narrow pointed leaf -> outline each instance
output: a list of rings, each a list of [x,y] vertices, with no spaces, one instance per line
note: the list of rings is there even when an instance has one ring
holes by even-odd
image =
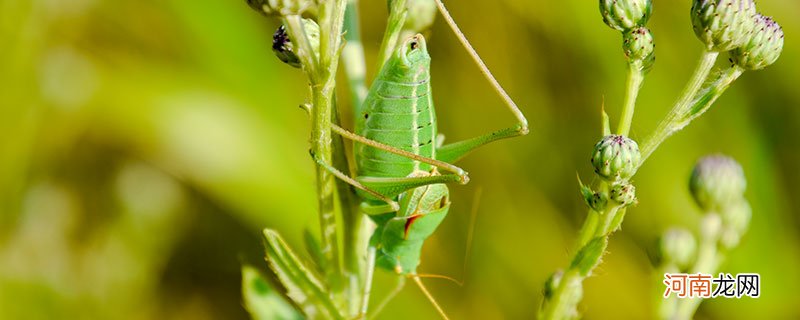
[[[302,315],[287,301],[271,285],[255,268],[246,265],[242,267],[242,293],[244,305],[246,309],[250,314],[251,318],[255,320],[299,320],[303,319]]]
[[[288,246],[276,231],[265,228],[264,235],[266,242],[266,255],[270,267],[287,290],[286,294],[303,312],[308,319],[344,319],[331,299],[327,289],[323,283],[322,277],[304,263],[298,257]]]

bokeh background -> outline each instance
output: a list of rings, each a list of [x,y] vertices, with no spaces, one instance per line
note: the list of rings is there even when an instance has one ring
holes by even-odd
[[[270,40],[277,23],[250,10],[243,0],[1,0],[0,5],[0,319],[245,319],[240,292],[240,266],[246,262],[266,270],[259,233],[264,227],[278,228],[294,247],[300,247],[304,228],[317,233],[312,166],[308,153],[308,118],[297,106],[307,96],[302,72],[280,63],[271,53]],[[462,162],[473,182],[451,188],[454,203],[449,217],[426,244],[421,272],[448,275],[466,281],[463,287],[432,278],[425,282],[455,319],[535,318],[544,280],[555,270],[566,265],[574,236],[585,214],[574,175],[591,180],[590,151],[600,134],[599,110],[603,99],[614,124],[622,102],[625,68],[620,36],[602,23],[595,1],[506,0],[502,1],[450,1],[450,10],[484,59],[533,123],[531,135],[487,147]],[[667,226],[678,225],[695,229],[700,216],[687,191],[687,178],[696,158],[721,151],[741,161],[749,181],[747,194],[754,211],[750,232],[722,270],[733,273],[756,272],[762,275],[762,296],[758,299],[716,299],[702,304],[697,319],[800,319],[800,186],[800,93],[797,89],[800,51],[800,1],[762,0],[757,7],[781,23],[787,38],[783,55],[775,65],[763,71],[746,73],[703,117],[665,143],[635,177],[640,204],[629,212],[622,231],[614,235],[603,264],[587,282],[582,310],[586,319],[648,319],[662,286],[649,261],[655,239]],[[440,129],[452,142],[512,123],[512,118],[441,20],[429,37],[435,101],[439,111]],[[695,66],[701,47],[691,31],[688,15],[690,1],[657,2],[650,25],[656,37],[658,59],[643,88],[633,127],[633,138],[643,139],[670,107]],[[361,1],[362,27],[369,67],[373,65],[386,17],[385,1]],[[385,319],[437,318],[419,290],[409,285],[383,314]],[[481,192],[471,252],[464,265],[470,217],[477,189]],[[378,274],[376,297],[387,291],[393,280],[389,273]]]

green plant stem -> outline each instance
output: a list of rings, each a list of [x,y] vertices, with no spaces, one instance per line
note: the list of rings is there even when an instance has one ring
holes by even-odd
[[[345,74],[347,78],[351,95],[351,100],[353,105],[361,105],[363,102],[368,92],[368,88],[365,83],[366,79],[366,66],[364,54],[364,50],[360,35],[360,31],[358,7],[358,0],[348,0],[344,23],[345,38],[346,42],[343,49],[342,56],[342,61],[344,65]]]
[[[540,319],[572,319],[577,317],[577,311],[574,307],[582,298],[582,282],[584,278],[578,270],[570,269],[564,273],[555,290],[551,299],[547,301],[545,307],[540,314]]]
[[[569,269],[565,271],[550,299],[544,303],[542,311],[540,315],[541,319],[571,319],[577,317],[577,305],[582,299],[582,281],[590,275],[600,260],[605,251],[607,240],[611,233],[616,230],[625,213],[625,209],[610,204],[601,212],[590,211],[579,233],[577,245],[572,257]],[[599,251],[589,255],[586,251],[592,240],[605,237],[603,245],[590,249]],[[580,258],[589,256],[593,258],[580,263],[576,263]],[[605,182],[601,185],[601,189],[608,189]],[[583,267],[585,272],[580,271]]]
[[[684,89],[679,99],[668,114],[662,121],[657,128],[651,135],[642,145],[641,151],[642,157],[640,163],[643,163],[663,141],[675,132],[683,128],[681,127],[676,127],[676,123],[682,118],[691,107],[691,103],[707,78],[717,59],[719,52],[705,50],[702,54],[699,62],[691,78]]]
[[[287,32],[294,43],[297,44],[297,53],[298,57],[301,61],[303,68],[311,83],[317,83],[320,81],[318,72],[319,66],[319,60],[312,52],[311,46],[305,33],[302,21],[302,17],[298,15],[290,15],[285,17],[284,18],[284,25],[286,26]]]
[[[349,314],[356,316],[365,314],[368,300],[368,294],[374,267],[374,261],[367,254],[367,244],[373,229],[372,223],[359,210],[357,197],[350,186],[340,182],[340,199],[350,201],[347,206],[343,206],[344,241],[343,241],[346,277],[348,278],[348,296]],[[351,104],[356,105],[361,105],[367,94],[368,89],[365,84],[366,69],[363,46],[361,41],[357,0],[348,0],[344,18],[344,33],[345,41],[341,56],[350,94]],[[345,160],[344,168],[337,168],[343,172],[353,172]],[[339,157],[348,158],[342,144]],[[344,191],[347,195],[341,195]]]
[[[713,82],[703,88],[703,86],[719,54],[718,52],[704,51],[699,63],[676,104],[654,132],[642,145],[642,164],[664,140],[687,125],[691,121],[704,113],[729,86],[743,73],[743,69],[735,65],[720,73]],[[610,234],[621,226],[626,210],[608,207],[602,212],[591,211],[579,233],[577,249],[573,258],[573,263],[563,276],[552,296],[544,303],[541,315],[542,319],[569,319],[577,316],[576,306],[580,302],[582,294],[582,281],[589,275],[604,253],[605,246],[596,247],[603,252],[589,256],[597,257],[597,261],[588,261],[591,266],[586,274],[579,273],[574,262],[581,255],[588,256],[583,250],[595,239],[602,237],[608,238]],[[641,85],[641,74],[637,75],[635,71],[629,70],[628,86],[622,120],[618,129],[618,134],[627,134],[630,128],[636,96]],[[713,250],[703,254],[695,270],[716,269],[719,259],[716,250],[716,239]],[[692,299],[687,302],[679,304],[678,315],[687,318],[692,315],[701,299]],[[601,187],[603,191],[609,187],[604,182]]]
[[[298,54],[311,85],[311,154],[323,163],[333,163],[333,143],[331,124],[334,119],[333,113],[335,109],[334,105],[335,77],[341,51],[341,39],[346,0],[335,0],[320,3],[319,10],[320,40],[319,58],[312,52],[299,15],[286,16],[284,20],[288,33],[297,45]],[[336,205],[335,207],[337,187],[335,177],[321,166],[316,165],[316,188],[318,199],[320,228],[321,232],[321,250],[326,262],[325,276],[334,296],[340,297],[344,287],[341,256],[340,255]]]
[[[713,82],[706,87],[701,92],[692,102],[690,106],[689,111],[676,125],[676,127],[682,128],[689,124],[693,120],[705,113],[711,106],[733,83],[737,79],[742,75],[745,70],[738,66],[733,65],[719,74]]]
[[[576,244],[575,250],[573,251],[577,252],[587,244],[591,240],[594,235],[594,231],[597,230],[598,226],[600,222],[600,217],[601,213],[595,211],[590,209],[587,217],[579,232],[578,238],[579,240]]]
[[[378,73],[382,69],[383,65],[388,59],[395,47],[402,30],[407,15],[406,0],[392,0],[386,28],[382,42],[379,50],[377,67]]]
[[[718,245],[720,237],[721,231],[717,231],[712,235],[702,237],[696,261],[694,265],[690,270],[690,274],[707,273],[714,274],[717,270],[722,260],[723,256]],[[677,302],[675,312],[671,319],[691,319],[704,298],[691,298],[681,299]],[[706,215],[716,215],[716,213],[710,212]]]
[[[628,136],[630,129],[634,113],[637,97],[642,85],[644,78],[644,74],[638,66],[634,63],[628,63],[628,71],[624,104],[623,106],[621,120],[618,126],[617,134],[620,135]]]

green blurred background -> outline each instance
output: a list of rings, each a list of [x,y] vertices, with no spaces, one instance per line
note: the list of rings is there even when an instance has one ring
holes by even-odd
[[[0,319],[245,319],[239,291],[239,267],[246,262],[265,269],[259,230],[276,227],[298,249],[304,228],[317,232],[312,165],[308,153],[308,118],[297,106],[307,95],[303,74],[279,62],[271,52],[270,41],[277,24],[253,11],[241,0],[0,0]],[[461,163],[471,173],[472,183],[451,188],[454,203],[449,217],[426,244],[420,272],[448,275],[466,281],[463,287],[432,278],[425,281],[454,319],[535,318],[544,280],[555,270],[566,265],[576,231],[585,214],[574,174],[591,180],[590,151],[600,132],[599,109],[604,97],[613,125],[622,103],[625,68],[619,34],[603,25],[595,1],[506,0],[502,1],[449,1],[450,10],[483,58],[532,122],[531,135],[484,148]],[[748,177],[748,196],[754,211],[751,230],[722,270],[733,273],[756,272],[762,275],[761,299],[716,299],[702,304],[698,319],[800,319],[800,217],[800,93],[798,89],[800,1],[762,0],[758,9],[783,24],[787,44],[777,64],[763,71],[746,73],[703,118],[667,141],[644,166],[636,179],[640,204],[629,212],[622,231],[615,234],[603,264],[587,282],[582,310],[586,319],[647,319],[663,286],[649,263],[655,238],[672,224],[695,228],[700,217],[687,192],[687,178],[696,158],[720,151],[740,160]],[[429,38],[435,96],[442,131],[452,141],[510,124],[513,120],[446,26],[439,20]],[[644,84],[633,128],[633,138],[643,139],[669,108],[692,71],[701,48],[691,30],[688,15],[690,1],[657,2],[650,26],[656,37],[658,61]],[[373,65],[386,17],[385,1],[361,1],[362,27],[369,67]],[[385,319],[437,318],[420,291],[409,285],[383,314]],[[482,189],[471,252],[463,268],[473,196]],[[382,271],[377,277],[376,298],[388,291],[393,276]]]

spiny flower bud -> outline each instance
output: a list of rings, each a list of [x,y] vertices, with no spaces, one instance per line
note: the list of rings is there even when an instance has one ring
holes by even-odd
[[[746,186],[746,180],[742,168],[736,161],[729,157],[722,155],[712,155],[700,159],[695,166],[691,175],[689,185],[692,195],[699,206],[706,211],[717,211],[738,203],[742,199]]]
[[[726,228],[729,228],[741,234],[747,231],[752,215],[752,210],[749,204],[746,200],[742,199],[736,204],[731,206],[722,212],[722,221]]]
[[[661,238],[659,243],[662,257],[667,261],[675,264],[679,268],[684,270],[688,268],[695,258],[697,246],[696,240],[690,231],[682,228],[671,228],[666,231]]]
[[[708,50],[719,51],[728,51],[743,45],[749,38],[754,28],[756,12],[754,0],[694,0],[691,10],[691,18],[695,34],[706,46]]]
[[[316,11],[316,6],[313,0],[247,0],[248,5],[253,9],[267,15],[279,15],[283,16],[292,15],[298,15],[307,12],[312,12]]]
[[[655,46],[653,36],[650,30],[644,27],[637,27],[624,32],[623,33],[623,49],[626,57],[628,58],[629,62],[637,64],[641,70],[649,70],[653,65],[655,58],[654,50]]]
[[[632,204],[636,203],[635,186],[627,182],[619,182],[621,183],[614,184],[609,192],[609,199],[617,203],[621,207],[626,207]]]
[[[644,26],[648,20],[652,11],[652,0],[599,0],[600,11],[604,21],[608,26],[616,30],[625,31],[635,27]]]
[[[584,193],[584,200],[588,207],[593,210],[597,212],[603,212],[608,202],[608,197],[606,193],[602,192],[591,192],[589,193]]]
[[[747,230],[749,225],[752,213],[751,207],[746,200],[742,199],[739,203],[733,205],[725,210],[721,215],[723,226],[723,231],[720,238],[720,243],[726,248],[731,249],[737,246],[741,238]]]
[[[635,172],[639,164],[641,157],[638,145],[635,141],[627,137],[619,135],[608,135],[604,137],[595,145],[591,162],[595,169],[595,173],[604,179],[609,182],[615,182],[621,179],[626,180],[630,178]]]
[[[604,192],[596,192],[587,186],[582,183],[579,178],[580,190],[585,202],[589,208],[597,212],[603,212],[608,202],[608,195]]]
[[[732,61],[737,65],[748,70],[757,70],[765,68],[775,62],[781,54],[784,42],[784,36],[783,31],[779,24],[769,17],[766,17],[759,14],[755,19],[755,28],[753,34],[746,43],[740,47],[733,49],[730,53]]]
[[[281,25],[273,35],[273,40],[272,47],[273,51],[280,60],[296,68],[300,68],[302,66],[300,60],[295,51],[294,45],[291,41],[287,32],[285,26]],[[310,19],[303,19],[303,25],[305,34],[314,52],[314,54],[318,56],[319,52],[319,27],[316,22]]]

